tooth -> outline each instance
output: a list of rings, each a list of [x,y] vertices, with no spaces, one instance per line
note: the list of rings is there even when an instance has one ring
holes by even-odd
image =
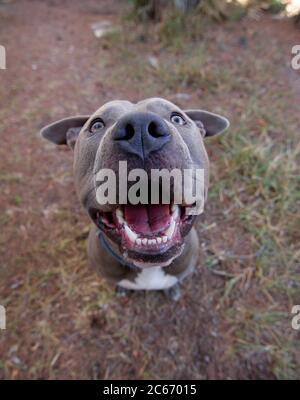
[[[125,226],[125,232],[127,236],[130,240],[130,241],[134,243],[136,241],[137,237],[137,236],[126,224]]]
[[[147,241],[148,242],[147,238],[143,238],[145,239],[142,239],[142,243],[143,245],[147,245]]]
[[[176,223],[174,219],[172,217],[170,225],[168,229],[165,234],[166,234],[169,239],[171,238],[174,232],[175,227]]]
[[[167,236],[163,236],[162,239],[164,243],[166,243],[168,239],[168,237]]]
[[[178,217],[179,215],[179,206],[174,204],[174,206],[173,204],[171,211],[172,209],[172,216],[174,219]]]
[[[152,245],[155,245],[157,243],[156,240],[157,239],[152,239],[151,242]]]
[[[140,238],[137,238],[136,241],[137,244],[140,245],[141,245],[142,241]]]
[[[117,208],[116,213],[118,215],[122,216],[123,218],[123,213],[121,209],[119,208]]]
[[[117,209],[116,212],[116,216],[117,218],[119,223],[122,224],[126,221],[124,220],[122,211],[119,209]]]
[[[163,239],[159,237],[156,239],[158,244],[161,244],[162,240]]]

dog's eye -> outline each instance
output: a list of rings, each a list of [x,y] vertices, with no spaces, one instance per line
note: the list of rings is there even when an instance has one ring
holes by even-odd
[[[99,118],[91,122],[89,130],[91,133],[95,133],[101,129],[104,128],[105,125],[102,119]]]
[[[178,125],[185,125],[186,123],[185,119],[180,115],[176,113],[177,114],[172,114],[170,120],[171,118],[171,122]]]

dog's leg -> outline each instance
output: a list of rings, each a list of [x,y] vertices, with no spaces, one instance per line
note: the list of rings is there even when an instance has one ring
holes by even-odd
[[[181,284],[177,283],[176,284],[169,288],[164,290],[164,295],[165,293],[166,297],[174,301],[178,301],[180,299],[181,295],[180,285]]]
[[[130,295],[132,291],[132,290],[126,288],[119,285],[116,285],[115,290],[116,296],[119,297],[126,297]]]

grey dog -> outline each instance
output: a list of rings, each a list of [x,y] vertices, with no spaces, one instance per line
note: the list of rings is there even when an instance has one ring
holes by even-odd
[[[108,102],[91,115],[70,117],[53,123],[42,129],[41,133],[43,137],[58,145],[68,145],[74,149],[74,173],[76,190],[81,203],[94,223],[88,238],[88,256],[93,267],[115,285],[119,294],[124,294],[131,290],[163,290],[173,298],[178,299],[180,295],[179,285],[183,279],[192,273],[197,263],[199,241],[194,225],[197,216],[187,212],[194,206],[186,202],[184,196],[181,204],[174,204],[171,199],[176,185],[171,184],[171,197],[170,204],[105,204],[99,204],[96,197],[95,171],[109,169],[119,175],[119,161],[126,161],[129,171],[137,168],[142,169],[149,173],[153,169],[179,170],[201,168],[204,172],[204,197],[206,201],[209,181],[209,160],[204,144],[204,138],[221,133],[230,126],[228,120],[222,116],[202,110],[182,110],[174,104],[162,98],[151,98],[135,103],[119,100]]]

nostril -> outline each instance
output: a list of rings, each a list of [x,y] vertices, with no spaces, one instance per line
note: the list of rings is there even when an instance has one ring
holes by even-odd
[[[123,140],[126,141],[130,140],[135,134],[135,130],[134,126],[130,123],[126,123],[126,125],[124,126],[122,126],[118,129],[116,131],[114,135],[114,140],[119,141]]]
[[[148,128],[148,132],[152,137],[157,138],[161,136],[163,136],[163,132],[161,132],[160,125],[153,121],[149,124]]]
[[[128,123],[125,127],[125,137],[122,139],[126,140],[129,140],[134,136],[135,132],[134,126],[132,124]]]

